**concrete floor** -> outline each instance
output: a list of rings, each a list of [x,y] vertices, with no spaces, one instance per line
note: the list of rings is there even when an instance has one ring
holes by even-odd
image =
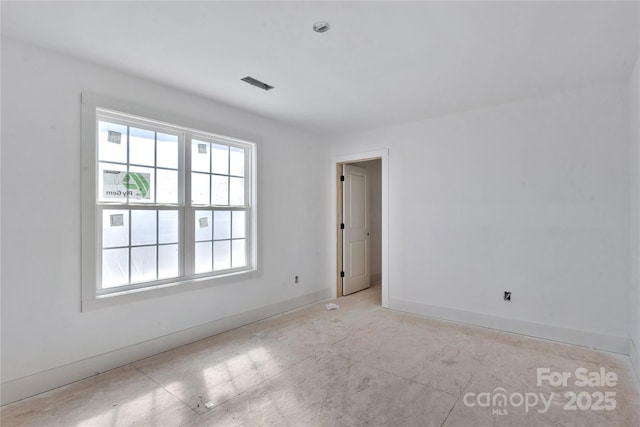
[[[628,358],[614,354],[380,309],[380,285],[338,300],[340,310],[326,311],[324,302],[275,317],[127,365],[111,371],[1,408],[1,426],[108,426],[125,425],[158,426],[358,426],[369,425],[392,426],[640,426],[640,392]],[[616,386],[588,386],[575,384],[579,367],[593,377],[602,370],[617,374]],[[549,368],[549,373],[571,372],[567,385],[537,384],[537,368]],[[578,398],[573,404],[571,392]]]

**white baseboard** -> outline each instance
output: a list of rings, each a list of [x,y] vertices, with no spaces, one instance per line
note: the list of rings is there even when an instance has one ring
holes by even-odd
[[[462,323],[550,340],[587,347],[628,355],[630,351],[629,338],[600,334],[591,332],[529,322],[449,308],[435,306],[408,301],[394,299],[390,299],[389,308],[450,321]]]
[[[261,320],[330,297],[332,292],[329,288],[319,291],[224,318],[191,328],[139,343],[68,364],[2,383],[1,395],[2,399],[1,404],[4,405],[110,370],[165,351],[209,337],[256,321]]]
[[[632,338],[629,345],[629,354],[631,361],[632,365],[634,368],[638,380],[640,383],[640,350],[638,346],[640,343],[636,343]]]

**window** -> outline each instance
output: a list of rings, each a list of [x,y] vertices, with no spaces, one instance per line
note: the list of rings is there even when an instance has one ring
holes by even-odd
[[[89,128],[93,128],[92,138],[83,143],[83,239],[83,302],[143,290],[165,287],[205,278],[224,277],[255,270],[255,144],[104,108],[97,102],[85,102],[83,93],[83,136],[89,139]]]

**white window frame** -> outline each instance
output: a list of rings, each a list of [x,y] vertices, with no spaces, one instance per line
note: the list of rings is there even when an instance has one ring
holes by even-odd
[[[257,272],[257,222],[257,147],[254,142],[228,137],[210,132],[200,122],[198,129],[180,124],[192,124],[193,122],[150,108],[85,92],[82,96],[82,311],[86,310],[167,293],[180,292],[192,288],[232,282],[253,277]],[[111,204],[98,201],[98,120],[102,115],[103,119],[119,121],[126,124],[175,134],[179,131],[179,204],[162,205],[158,204]],[[119,207],[125,210],[138,209],[179,209],[180,235],[179,239],[180,277],[103,289],[99,288],[102,272],[102,210]],[[245,203],[244,207],[232,206],[194,206],[190,203],[191,157],[191,138],[234,147],[243,147],[248,157],[245,168]],[[196,274],[194,270],[195,234],[195,222],[194,213],[198,210],[243,210],[247,212],[246,248],[247,266]]]

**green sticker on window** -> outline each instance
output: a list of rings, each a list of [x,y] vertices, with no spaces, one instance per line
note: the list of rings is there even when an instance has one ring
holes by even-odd
[[[150,174],[145,173],[105,170],[103,174],[103,198],[120,199],[150,199]]]
[[[123,184],[127,189],[132,190],[138,190],[142,196],[141,198],[148,198],[149,186],[149,174],[145,174],[133,172],[128,172],[125,176],[123,180]]]

